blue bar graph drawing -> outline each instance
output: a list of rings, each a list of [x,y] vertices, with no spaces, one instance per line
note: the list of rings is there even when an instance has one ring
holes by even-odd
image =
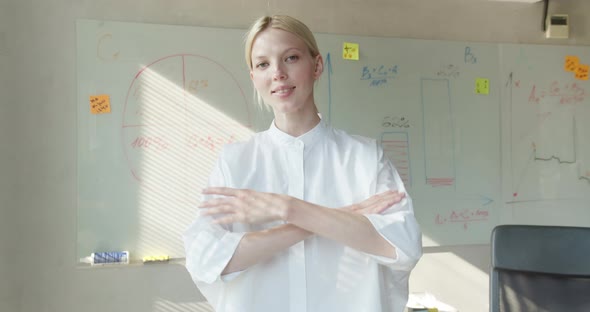
[[[451,102],[449,80],[447,79],[421,79],[421,92],[423,111],[423,120],[425,175],[426,184],[435,187],[445,187],[454,186],[456,174],[455,169],[455,164],[453,122],[453,115]]]

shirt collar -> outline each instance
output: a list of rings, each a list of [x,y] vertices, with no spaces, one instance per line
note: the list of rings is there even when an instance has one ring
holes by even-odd
[[[305,146],[309,147],[320,139],[326,132],[328,127],[324,121],[320,118],[320,122],[313,128],[307,132],[297,137],[292,136],[284,132],[276,127],[274,119],[272,122],[268,132],[272,141],[279,145],[288,145],[293,144],[296,142],[302,142]]]

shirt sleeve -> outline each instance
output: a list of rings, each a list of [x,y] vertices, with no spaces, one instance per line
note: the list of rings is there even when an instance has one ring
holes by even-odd
[[[409,194],[408,195],[403,183],[396,169],[385,155],[381,147],[377,144],[377,155],[378,161],[377,174],[375,184],[375,195],[388,190],[396,190],[406,193],[405,198],[400,202],[390,207],[381,214],[373,214],[365,215],[382,237],[386,239],[396,250],[397,257],[395,259],[373,255],[371,255],[376,261],[393,269],[410,271],[416,264],[422,255],[422,246],[421,231],[418,223],[414,215],[412,200]]]
[[[224,226],[212,223],[212,217],[208,216],[202,216],[197,212],[197,217],[183,234],[186,260],[186,267],[194,282],[199,286],[214,283],[220,281],[226,282],[228,279],[222,278],[221,273],[231,259],[244,234],[231,232],[229,226]],[[223,161],[221,156],[217,161],[209,178],[208,186],[226,186],[226,183],[223,172]],[[204,201],[210,198],[210,196],[203,196],[202,200]]]

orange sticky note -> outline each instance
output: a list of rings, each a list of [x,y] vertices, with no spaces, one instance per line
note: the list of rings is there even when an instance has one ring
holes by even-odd
[[[565,59],[564,70],[567,71],[571,72],[575,72],[575,71],[579,64],[579,59],[577,56],[573,56],[569,55],[565,57]]]
[[[93,114],[98,114],[109,113],[111,112],[110,101],[109,95],[103,95],[92,95],[89,97],[90,105],[90,112]]]
[[[489,93],[489,79],[481,78],[476,78],[476,82],[475,91],[476,94],[481,94],[488,95]]]
[[[578,66],[575,71],[575,78],[581,80],[588,80],[588,77],[590,65],[584,64],[578,64]]]
[[[359,45],[355,43],[344,42],[343,47],[343,59],[355,60],[359,60]]]

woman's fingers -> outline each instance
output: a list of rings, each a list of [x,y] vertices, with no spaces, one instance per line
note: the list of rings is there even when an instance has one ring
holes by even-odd
[[[229,224],[237,222],[239,222],[235,216],[233,215],[227,215],[220,217],[213,220],[212,223],[217,224]]]
[[[203,194],[223,196],[219,198],[214,198],[204,202],[199,206],[202,215],[215,215],[215,223],[225,224],[235,222],[251,223],[252,224],[272,221],[280,219],[282,215],[280,212],[285,209],[287,198],[276,194],[260,192],[246,189],[237,189],[222,187],[211,187],[203,190]]]
[[[351,210],[358,213],[365,214],[378,214],[382,212],[391,206],[398,203],[405,197],[405,193],[401,193],[396,190],[389,190],[372,196],[366,200],[357,204],[350,206]]]
[[[199,207],[200,208],[210,208],[222,205],[227,205],[231,204],[234,200],[230,197],[225,197],[227,198],[217,198],[211,199],[201,203]]]
[[[245,190],[231,188],[223,187],[210,187],[203,189],[202,194],[213,195],[234,196],[237,196],[244,192]]]
[[[201,215],[207,216],[211,215],[222,214],[226,214],[234,212],[235,210],[232,206],[228,205],[223,205],[212,208],[203,208],[201,211]]]

